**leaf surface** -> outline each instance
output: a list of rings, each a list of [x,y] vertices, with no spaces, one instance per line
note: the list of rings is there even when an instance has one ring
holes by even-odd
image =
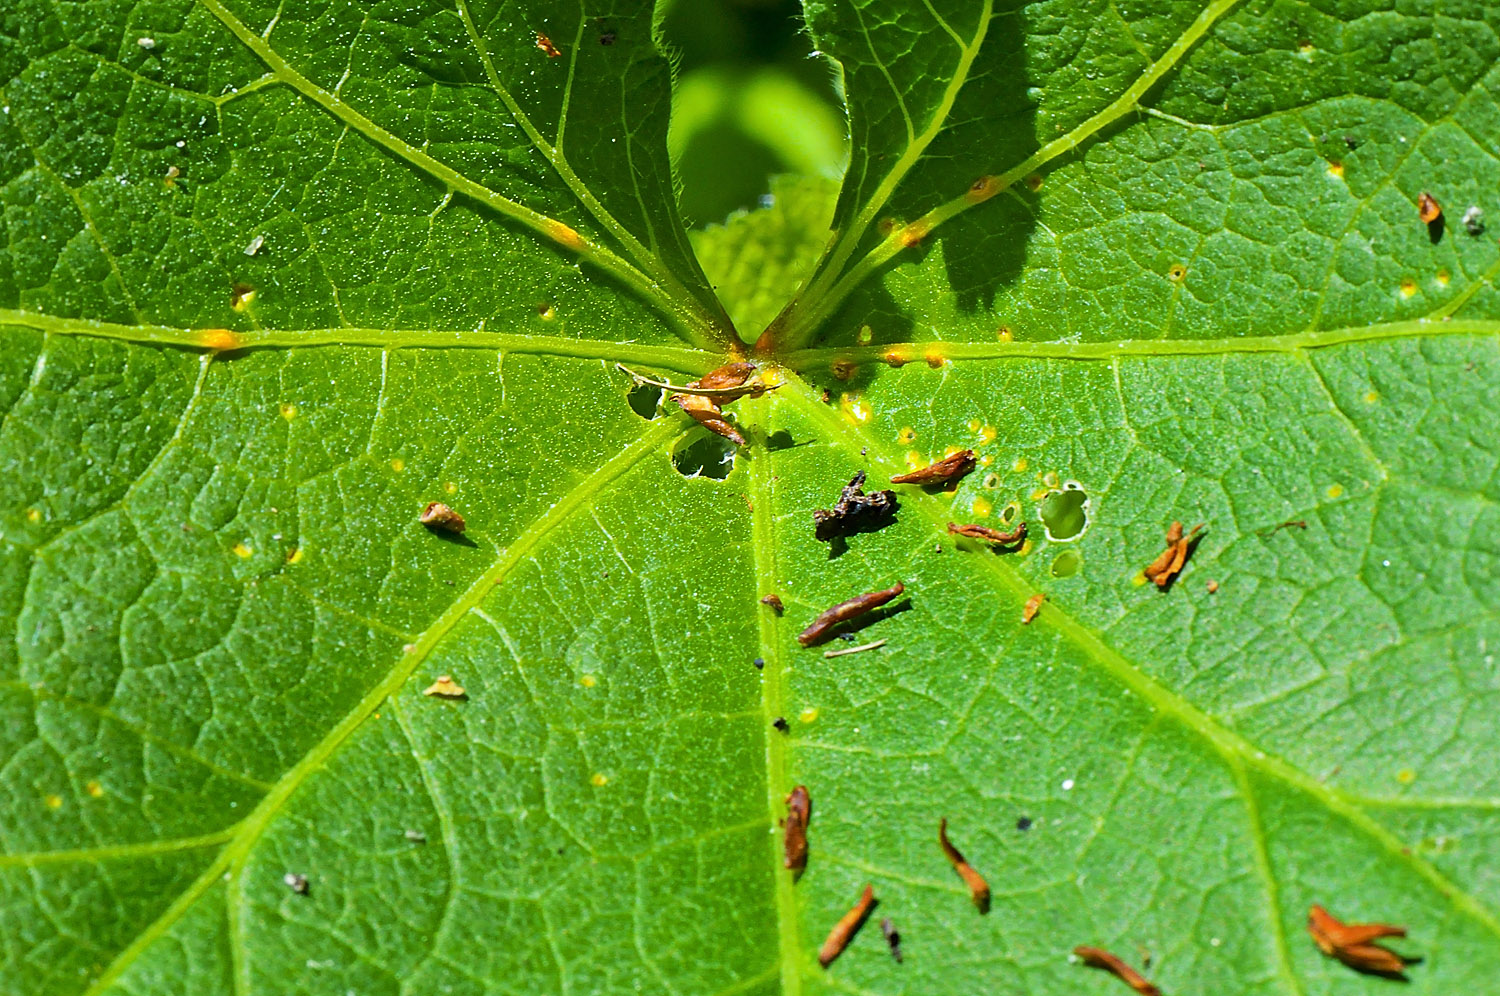
[[[1386,985],[1322,957],[1301,927],[1313,902],[1350,921],[1404,924],[1412,993],[1485,992],[1500,952],[1500,889],[1488,867],[1496,832],[1497,466],[1487,421],[1500,404],[1496,243],[1459,222],[1497,188],[1496,14],[1481,5],[1434,15],[1330,6],[807,0],[813,42],[841,65],[855,145],[831,227],[812,188],[696,238],[722,307],[677,221],[665,144],[669,83],[649,4],[59,4],[27,0],[0,24],[0,463],[0,849],[0,991],[17,994],[1115,992],[1119,983],[1069,960],[1074,945],[1107,946],[1172,993],[1356,994]],[[750,440],[720,480],[694,424],[615,364],[681,384],[740,354],[733,315],[774,391],[727,407]],[[872,489],[955,448],[974,448],[981,466],[948,490],[901,486],[897,521],[828,546],[813,540],[811,518],[860,470]],[[907,596],[845,634],[884,646],[832,659],[794,639],[827,606],[902,580]],[[897,965],[872,921],[826,971],[815,952],[867,882],[905,939]],[[796,784],[811,791],[810,863],[797,883],[783,868],[778,821]],[[1180,577],[1164,591],[1142,578],[1172,521],[1207,524]],[[994,894],[982,916],[937,845],[938,819]],[[1031,527],[1021,550],[993,550],[947,534],[949,521],[1007,526]],[[434,500],[465,516],[463,536],[432,534],[416,518]],[[1415,208],[1425,190],[1447,208],[1436,242]],[[422,694],[444,674],[466,689],[460,700]]]

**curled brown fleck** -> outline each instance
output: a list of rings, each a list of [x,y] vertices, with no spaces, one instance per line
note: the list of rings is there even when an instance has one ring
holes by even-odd
[[[800,877],[806,866],[808,855],[807,831],[810,821],[810,796],[805,786],[798,785],[785,797],[788,810],[784,828],[784,867],[792,871],[794,877]]]
[[[724,416],[721,407],[741,396],[757,397],[770,388],[759,381],[748,383],[758,367],[749,362],[731,362],[714,369],[697,380],[689,382],[685,387],[697,391],[720,391],[724,393],[673,393],[670,397],[687,414],[710,431],[742,446],[746,444],[744,437]]]
[[[825,968],[842,953],[875,904],[872,886],[867,884],[858,902],[831,929],[819,951],[818,958],[820,965]]]
[[[772,609],[774,613],[778,616],[782,615],[784,611],[784,604],[778,594],[773,593],[765,596],[760,599],[760,603],[765,605]]]
[[[909,484],[938,485],[947,484],[962,478],[974,469],[977,462],[974,452],[969,448],[950,455],[925,467],[891,478],[892,484]]]
[[[818,509],[813,512],[816,540],[827,542],[839,537],[877,530],[892,522],[899,505],[895,492],[887,490],[866,494],[862,489],[866,479],[865,471],[858,471],[842,491],[832,510]]]
[[[1358,971],[1389,976],[1401,976],[1407,966],[1412,960],[1372,942],[1382,938],[1407,936],[1404,927],[1377,923],[1367,924],[1346,924],[1336,918],[1319,905],[1312,905],[1308,919],[1308,931],[1323,953]]]
[[[1419,215],[1422,222],[1430,225],[1442,215],[1443,210],[1439,202],[1427,192],[1423,190],[1418,197]]]
[[[796,639],[804,647],[813,645],[826,637],[829,631],[838,624],[857,617],[887,603],[904,593],[904,586],[900,581],[890,588],[860,595],[832,607],[820,614]]]
[[[431,502],[424,509],[418,520],[424,525],[434,530],[454,534],[463,534],[466,528],[466,523],[462,516],[443,502]]]
[[[1191,532],[1185,535],[1181,521],[1173,521],[1166,534],[1166,548],[1143,572],[1146,578],[1164,590],[1170,586],[1183,567],[1200,533],[1204,528],[1203,524],[1196,525]]]
[[[1027,535],[1027,525],[1023,520],[1012,531],[1006,532],[975,524],[964,524],[948,523],[947,530],[951,534],[977,539],[997,545],[1011,546],[1023,541]]]
[[[1044,593],[1036,593],[1030,597],[1023,607],[1022,618],[1023,625],[1028,624],[1035,618],[1045,598]]]
[[[939,841],[941,849],[970,890],[972,900],[981,914],[989,912],[991,897],[990,889],[986,881],[967,861],[959,850],[949,840],[946,832],[947,818],[941,818],[939,829]]]
[[[1112,953],[1099,948],[1088,946],[1079,946],[1074,949],[1074,954],[1088,966],[1105,970],[1117,976],[1141,996],[1161,996],[1160,989],[1147,980],[1134,969]]]

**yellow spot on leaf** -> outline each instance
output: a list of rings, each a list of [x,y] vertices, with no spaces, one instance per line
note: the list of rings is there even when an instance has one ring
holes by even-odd
[[[799,720],[805,724],[809,724],[813,722],[818,718],[819,710],[815,708],[805,708],[799,714]]]
[[[214,350],[231,350],[237,348],[240,341],[238,336],[232,331],[225,329],[206,329],[198,331],[198,342],[200,346]]]
[[[906,226],[902,229],[900,237],[903,247],[910,248],[919,245],[922,240],[931,231],[931,223],[923,219],[919,219]]]
[[[580,250],[584,248],[586,243],[576,230],[562,223],[552,219],[547,219],[543,225],[543,229],[548,236],[563,246],[575,250]]]
[[[1028,469],[1029,465],[1027,458],[1021,457],[1015,460],[1013,464],[1013,470],[1016,472],[1023,472]]]
[[[608,783],[608,777],[601,773],[595,773],[590,780],[592,785],[596,787],[602,787]]]
[[[978,419],[970,419],[967,424],[968,430],[971,432],[976,433],[979,431],[981,423]]]
[[[785,377],[784,373],[780,367],[771,367],[762,371],[761,376],[762,383],[772,387],[782,385],[785,381]]]
[[[235,554],[242,558],[248,558],[253,555],[253,549],[243,542],[239,542],[232,549]]]
[[[294,404],[288,402],[280,404],[279,409],[280,415],[285,419],[289,421],[296,417],[298,410]]]
[[[996,333],[998,341],[1009,342],[1013,340],[1013,334],[1011,330],[1008,326],[1002,326]]]
[[[550,321],[556,318],[556,310],[552,303],[544,302],[538,305],[538,315],[544,320]]]
[[[1332,176],[1340,179],[1344,178],[1345,170],[1344,164],[1340,161],[1330,161],[1327,167],[1327,173]]]
[[[1415,780],[1416,774],[1412,769],[1404,768],[1397,772],[1396,778],[1402,785],[1409,785]]]
[[[982,444],[993,442],[997,435],[997,431],[993,426],[985,425],[979,429],[979,436]]]
[[[404,471],[405,467],[404,460],[399,458],[395,458],[390,461],[390,466],[392,470],[398,473]]]
[[[862,423],[868,420],[870,416],[870,408],[857,394],[853,395],[846,393],[840,395],[840,405],[848,419],[856,423]]]
[[[1378,392],[1371,390],[1364,395],[1364,401],[1371,404],[1375,403],[1379,397]]]
[[[1143,572],[1138,572],[1131,580],[1132,585],[1136,587],[1140,587],[1149,583],[1148,580]]]
[[[49,794],[44,798],[44,802],[47,808],[55,810],[61,808],[63,801],[59,795],[53,794]]]
[[[238,311],[245,311],[256,297],[256,289],[246,284],[235,284],[232,289],[231,300],[231,306]]]
[[[975,517],[980,518],[988,517],[993,510],[993,506],[991,502],[981,497],[974,498],[972,506],[972,513]]]
[[[900,443],[908,445],[915,441],[917,434],[911,427],[902,427],[898,432],[897,438]]]
[[[597,680],[595,676],[591,674],[585,674],[580,679],[580,684],[586,688],[592,688],[596,686]]]
[[[1435,279],[1438,284],[1445,287],[1449,284],[1451,278],[1449,272],[1445,269],[1439,269],[1435,275]]]
[[[301,562],[304,556],[302,549],[294,546],[286,555],[286,562],[289,564],[295,564]]]
[[[91,780],[86,784],[85,789],[88,794],[94,798],[101,798],[104,794],[104,790],[101,785],[97,780]]]
[[[929,350],[924,353],[924,358],[928,366],[933,369],[939,369],[948,363],[949,359],[937,350]]]
[[[966,201],[970,203],[980,203],[994,196],[1000,189],[998,177],[987,175],[975,181],[964,195]]]
[[[458,486],[453,482],[449,481],[444,483],[443,488],[445,493],[452,494],[456,492]]]
[[[31,508],[26,511],[26,517],[29,522],[35,523],[39,522],[41,518],[41,514],[39,510],[35,508]]]
[[[1335,484],[1328,487],[1326,493],[1329,498],[1339,498],[1344,492],[1344,487],[1340,484]]]
[[[1302,41],[1297,45],[1299,54],[1306,58],[1310,58],[1316,49],[1310,41]]]
[[[1408,278],[1402,280],[1400,284],[1400,292],[1403,297],[1410,298],[1417,292],[1417,286],[1414,280]]]
[[[1180,264],[1175,264],[1169,268],[1167,275],[1169,280],[1175,282],[1179,282],[1184,278],[1186,270],[1184,266]]]

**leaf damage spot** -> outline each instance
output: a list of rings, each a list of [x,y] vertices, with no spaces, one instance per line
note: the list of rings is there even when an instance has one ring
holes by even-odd
[[[54,810],[60,809],[63,805],[63,801],[60,795],[54,794],[49,794],[44,797],[44,803],[47,808]]]
[[[232,288],[230,303],[234,310],[242,312],[248,309],[253,302],[257,293],[253,286],[243,283],[235,283]]]
[[[286,563],[291,564],[296,564],[301,562],[304,558],[303,550],[299,547],[293,547],[286,553]]]
[[[544,221],[542,227],[545,234],[555,242],[569,249],[577,251],[586,247],[585,241],[576,230],[554,219],[549,218]]]
[[[733,440],[717,435],[699,435],[683,438],[673,450],[671,456],[674,468],[683,476],[689,478],[703,478],[719,481],[725,480],[733,469],[737,448]]]
[[[609,780],[607,776],[602,773],[595,773],[590,779],[591,784],[595,787],[602,787],[606,785]]]
[[[976,180],[964,194],[964,198],[968,203],[975,204],[981,203],[996,195],[1001,189],[999,179],[992,175],[985,175]]]
[[[439,675],[433,683],[423,690],[422,694],[425,696],[453,700],[462,700],[468,698],[465,688],[454,681],[450,674]]]
[[[389,465],[394,472],[399,473],[403,472],[406,466],[403,459],[399,458],[394,458],[389,461]]]
[[[283,883],[294,893],[298,895],[307,895],[309,892],[309,884],[307,876],[302,874],[289,872],[283,876]]]
[[[216,328],[200,330],[197,335],[198,345],[216,351],[223,351],[237,349],[240,344],[240,337],[229,329]]]
[[[1077,539],[1088,526],[1091,508],[1089,497],[1082,485],[1073,480],[1062,485],[1061,490],[1049,490],[1042,499],[1039,506],[1039,515],[1044,525],[1047,538],[1054,542],[1065,542]]]
[[[101,798],[105,793],[101,784],[96,780],[91,780],[85,784],[85,790],[90,797],[94,798]]]
[[[1054,558],[1050,568],[1051,575],[1056,578],[1065,578],[1077,575],[1082,565],[1082,557],[1078,550],[1069,548],[1063,551]]]
[[[1417,293],[1417,285],[1416,281],[1410,278],[1403,278],[1399,286],[1399,293],[1404,298],[1410,298]]]
[[[289,422],[297,416],[298,412],[296,405],[289,402],[282,402],[278,408],[280,416]]]
[[[1181,264],[1174,264],[1169,269],[1167,273],[1168,279],[1174,283],[1180,282],[1184,279],[1186,272],[1186,268]]]
[[[1327,169],[1327,173],[1332,176],[1339,179],[1343,179],[1345,175],[1345,167],[1342,161],[1337,160],[1333,160],[1328,163]]]
[[[819,715],[819,710],[815,708],[805,708],[798,714],[799,721],[805,724],[810,724],[816,721]]]
[[[242,559],[247,559],[253,555],[253,549],[242,541],[235,544],[232,548],[233,553]]]

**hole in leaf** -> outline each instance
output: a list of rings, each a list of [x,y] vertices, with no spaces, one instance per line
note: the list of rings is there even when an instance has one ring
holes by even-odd
[[[729,440],[713,434],[699,432],[691,435],[673,450],[672,461],[677,471],[687,477],[705,477],[723,481],[733,468],[736,446]]]
[[[1062,552],[1054,559],[1050,569],[1053,577],[1064,578],[1076,575],[1082,566],[1082,556],[1074,549],[1067,549]]]
[[[1082,486],[1074,482],[1066,482],[1062,490],[1049,492],[1041,501],[1039,513],[1045,527],[1048,539],[1054,541],[1065,541],[1074,539],[1082,533],[1088,522],[1088,497]]]
[[[639,384],[630,390],[627,395],[628,402],[632,410],[641,417],[649,420],[657,418],[663,389],[645,384]]]

